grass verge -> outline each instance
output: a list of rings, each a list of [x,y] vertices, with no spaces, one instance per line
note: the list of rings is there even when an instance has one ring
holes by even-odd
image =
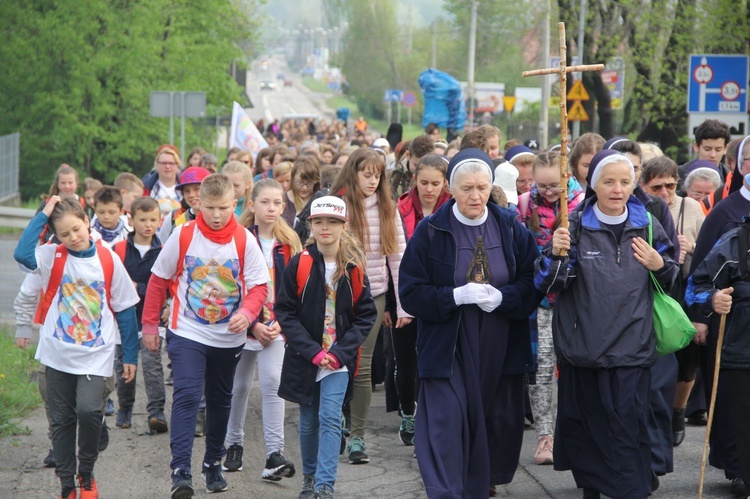
[[[29,429],[18,424],[31,411],[41,404],[41,398],[38,392],[37,383],[32,377],[38,366],[38,362],[34,360],[35,346],[23,350],[17,347],[9,326],[1,326],[0,331],[0,437],[25,434],[29,434]]]

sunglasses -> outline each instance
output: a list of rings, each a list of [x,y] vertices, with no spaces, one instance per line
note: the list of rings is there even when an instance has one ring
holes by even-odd
[[[654,185],[650,185],[649,188],[654,192],[660,192],[663,188],[667,187],[667,190],[673,190],[676,188],[677,184],[676,182],[671,182],[667,183],[663,183]]]

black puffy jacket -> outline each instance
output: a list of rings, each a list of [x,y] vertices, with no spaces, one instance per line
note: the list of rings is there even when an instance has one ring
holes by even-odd
[[[325,311],[325,266],[323,258],[316,245],[312,244],[306,248],[314,259],[309,278],[299,298],[298,295],[297,271],[299,264],[300,255],[293,256],[284,272],[280,288],[277,292],[274,310],[286,340],[286,346],[278,395],[286,400],[308,405],[313,403],[318,368],[311,360],[323,349],[322,345]],[[346,276],[337,283],[335,309],[337,341],[328,351],[349,369],[350,380],[358,368],[359,348],[367,337],[377,318],[377,311],[371,293],[368,279],[364,275],[364,284],[358,302],[353,305],[353,293],[350,278],[351,267]]]

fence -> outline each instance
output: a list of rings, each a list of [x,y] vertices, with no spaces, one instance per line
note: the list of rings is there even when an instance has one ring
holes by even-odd
[[[16,133],[0,137],[0,203],[6,203],[19,196],[19,149],[20,133]]]

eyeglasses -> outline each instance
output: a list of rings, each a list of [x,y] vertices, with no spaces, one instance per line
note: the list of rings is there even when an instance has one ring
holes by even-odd
[[[177,163],[173,162],[164,162],[160,161],[159,160],[158,165],[163,166],[177,166]]]
[[[561,191],[561,187],[559,184],[555,184],[547,186],[539,184],[537,184],[537,190],[540,192],[544,191],[548,193],[556,193]]]
[[[303,188],[309,188],[313,186],[315,182],[311,181],[305,181],[297,179],[294,182],[297,187]]]
[[[521,186],[530,185],[534,183],[533,179],[529,179],[525,180],[516,180],[516,184],[517,186]]]
[[[673,190],[676,188],[677,184],[676,182],[666,182],[668,183],[664,183],[653,185],[649,185],[649,188],[654,192],[660,192],[665,186],[667,190]]]

